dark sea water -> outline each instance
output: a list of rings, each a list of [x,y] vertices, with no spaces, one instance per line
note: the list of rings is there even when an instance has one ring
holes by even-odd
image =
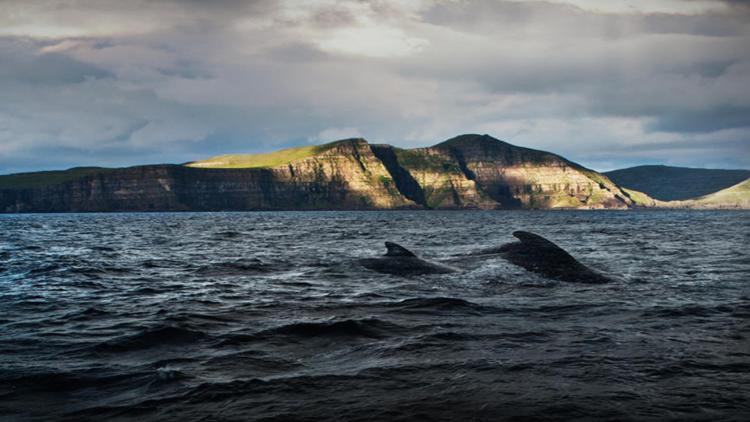
[[[430,212],[342,212],[0,215],[0,420],[244,421],[249,420],[613,420],[750,420],[750,212]],[[456,274],[402,278],[370,272],[355,260],[384,253],[383,240],[394,240],[435,261],[514,240],[510,233],[521,228],[550,238],[589,266],[619,278],[606,286],[549,281],[495,257],[479,263],[472,270]]]

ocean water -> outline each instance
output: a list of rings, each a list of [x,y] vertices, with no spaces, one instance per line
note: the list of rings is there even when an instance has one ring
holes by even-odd
[[[530,212],[307,212],[0,215],[0,420],[131,420],[146,421],[347,420],[613,420],[749,420],[750,411],[750,213],[682,211]],[[476,262],[464,273],[406,278],[372,272],[359,266],[356,259],[383,254],[385,240],[396,241],[428,259],[441,261],[467,252],[513,241],[512,232],[523,228],[551,239],[586,264],[618,279],[603,286],[550,281],[496,258]]]

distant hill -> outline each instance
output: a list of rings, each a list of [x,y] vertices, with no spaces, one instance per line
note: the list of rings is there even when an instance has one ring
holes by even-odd
[[[680,201],[673,201],[655,204],[657,207],[678,208],[707,209],[750,209],[750,179],[746,179],[738,184],[711,194],[690,200]]]
[[[262,154],[242,154],[224,155],[182,165],[158,165],[113,169],[82,168],[53,172],[30,173],[0,176],[0,212],[151,211],[282,210],[339,209],[567,209],[626,208],[651,205],[655,202],[643,194],[629,194],[603,175],[552,153],[515,146],[487,135],[468,134],[425,148],[404,149],[385,144],[371,144],[363,139],[348,139],[322,145],[293,148]]]
[[[653,198],[664,201],[683,200],[701,197],[735,185],[750,177],[750,170],[726,170],[674,167],[659,165],[646,165],[617,170],[603,173],[618,185],[642,192]]]
[[[712,208],[737,208],[750,209],[750,178],[742,182],[731,187],[722,190],[696,199],[697,207]]]

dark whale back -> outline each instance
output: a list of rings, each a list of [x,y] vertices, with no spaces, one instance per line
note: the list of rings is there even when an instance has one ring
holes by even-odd
[[[592,283],[602,283],[612,281],[605,276],[583,265],[564,250],[552,242],[539,235],[524,231],[517,231],[512,234],[520,241],[506,244],[495,250],[504,258],[514,264],[548,278],[571,282]]]
[[[387,250],[386,254],[378,258],[364,258],[359,260],[359,263],[366,268],[377,272],[405,276],[429,274],[442,274],[455,272],[456,269],[442,264],[430,262],[420,258],[407,249],[395,243],[387,241],[385,244]]]
[[[472,255],[478,258],[488,255],[498,255],[512,263],[532,272],[540,274],[544,277],[563,281],[585,283],[603,283],[611,281],[611,279],[587,267],[578,261],[567,252],[552,242],[539,235],[525,231],[517,231],[512,234],[519,240],[499,247],[476,252]],[[430,274],[440,274],[456,272],[457,268],[438,263],[428,261],[421,258],[409,250],[395,243],[387,241],[385,245],[387,250],[386,254],[377,258],[367,258],[359,259],[359,263],[366,268],[378,272],[403,276]],[[459,261],[466,261],[467,256],[463,256]]]

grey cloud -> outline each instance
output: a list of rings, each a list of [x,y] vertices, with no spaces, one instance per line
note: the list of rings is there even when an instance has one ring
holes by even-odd
[[[608,39],[613,39],[648,33],[665,34],[678,34],[725,37],[747,34],[750,12],[743,9],[724,13],[710,12],[700,15],[672,13],[606,13],[584,10],[572,5],[537,1],[470,0],[465,2],[439,2],[425,13],[425,20],[431,23],[464,30],[490,32],[516,30],[518,35],[522,35],[541,23],[549,28],[570,36],[596,36]]]
[[[661,140],[641,141],[634,145],[628,144],[609,143],[606,150],[600,150],[590,151],[587,155],[587,162],[595,168],[606,170],[644,164],[662,164],[693,167],[720,168],[750,168],[750,127],[731,129],[716,133],[695,132],[678,136],[671,136],[667,139]]]
[[[729,68],[734,65],[739,63],[739,60],[735,58],[727,58],[725,59],[700,61],[693,63],[689,66],[682,66],[675,69],[676,72],[686,75],[696,74],[704,78],[718,78],[726,74]]]
[[[331,59],[330,55],[317,48],[312,43],[298,42],[291,42],[283,45],[270,48],[266,51],[268,58],[275,61],[291,63],[304,63],[326,61]]]
[[[559,3],[490,1],[440,2],[425,10],[386,0],[319,6],[305,1],[305,13],[275,0],[206,2],[197,1],[69,3],[64,13],[43,19],[85,26],[98,17],[113,18],[117,28],[127,28],[129,22],[146,21],[137,31],[61,38],[7,37],[0,42],[0,86],[5,104],[0,104],[0,171],[87,164],[123,165],[150,162],[182,162],[227,152],[253,152],[306,143],[318,133],[345,128],[358,131],[371,140],[406,146],[428,145],[461,132],[490,132],[511,142],[552,149],[582,163],[632,163],[633,157],[649,162],[716,163],[750,163],[740,158],[747,150],[750,83],[749,20],[744,2],[731,2],[731,13],[713,11],[695,15],[656,13],[602,14]],[[385,26],[393,40],[401,36],[425,40],[423,47],[404,57],[368,57],[328,51],[320,44],[342,29],[375,29]],[[48,15],[43,2],[31,2],[36,14]]]
[[[28,50],[38,48],[33,42],[8,38],[0,38],[0,56],[2,60],[2,66],[0,66],[0,80],[12,81],[16,83],[29,84],[54,85],[77,83],[82,82],[89,78],[100,78],[113,77],[112,73],[107,70],[88,63],[82,62],[64,54],[52,52],[29,55]]]
[[[350,24],[356,21],[356,16],[352,11],[331,6],[331,7],[322,8],[312,15],[312,17],[309,22],[321,27],[335,27]]]
[[[741,128],[750,128],[750,106],[729,106],[725,105],[703,110],[686,110],[671,112],[663,112],[653,124],[648,125],[648,130],[665,132],[686,133],[708,133],[726,129]]]
[[[733,6],[739,8],[750,8],[750,0],[719,0],[731,6]]]
[[[441,81],[461,80],[481,86],[483,90],[501,95],[529,95],[546,96],[553,94],[566,101],[557,101],[558,107],[539,106],[537,113],[530,111],[532,117],[572,117],[579,115],[614,117],[645,117],[655,120],[644,129],[651,131],[686,132],[710,132],[744,126],[747,120],[738,109],[750,106],[747,87],[750,83],[748,67],[750,35],[747,30],[750,19],[713,12],[703,15],[679,15],[653,14],[627,15],[599,14],[564,5],[554,4],[480,1],[474,2],[441,4],[429,12],[432,22],[447,25],[458,23],[461,30],[473,34],[490,34],[485,38],[466,37],[466,41],[443,40],[444,45],[434,45],[422,55],[401,64],[402,71],[409,76],[427,75]],[[552,28],[563,27],[561,31],[537,32],[538,27],[547,24]],[[611,26],[622,28],[618,36],[611,40]],[[723,25],[722,35],[711,29]],[[452,51],[446,59],[445,50]]]
[[[627,17],[628,23],[642,28],[642,32],[658,34],[678,34],[719,37],[729,37],[747,34],[748,30],[747,23],[748,15],[743,13],[743,15],[731,14],[687,15],[664,14]]]

